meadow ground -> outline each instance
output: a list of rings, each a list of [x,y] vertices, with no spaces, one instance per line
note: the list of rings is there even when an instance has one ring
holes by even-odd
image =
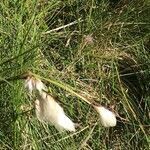
[[[150,0],[99,0],[68,0],[64,1],[60,0],[16,0],[12,1],[4,0],[0,2],[0,150],[10,149],[11,150],[47,150],[45,149],[55,150],[148,150],[150,145]],[[20,80],[18,76],[27,71],[30,71],[39,76],[42,80],[46,81],[50,93],[58,98],[65,111],[77,125],[75,134],[67,132],[59,133],[53,126],[39,122],[35,116],[34,105],[34,100],[29,99],[28,93],[24,87],[24,81]],[[114,110],[117,116],[117,126],[112,128],[105,128],[100,125],[99,117],[92,107],[87,104],[82,100],[82,96],[89,100],[93,100],[105,106]]]

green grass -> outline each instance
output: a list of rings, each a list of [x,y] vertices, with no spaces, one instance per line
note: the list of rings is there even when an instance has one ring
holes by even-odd
[[[130,150],[148,150],[150,145],[150,85],[150,16],[150,4],[149,0],[133,0],[132,2],[128,0],[122,1],[103,0],[99,1],[93,0],[70,0],[66,1],[56,0],[17,0],[11,1],[3,0],[0,4],[0,149],[27,150],[33,149],[70,150],[108,150]],[[35,116],[34,107],[34,101],[29,99],[28,93],[24,87],[24,81],[14,78],[27,71],[30,71],[41,78],[48,86],[52,94],[58,97],[65,111],[73,120],[78,126],[75,133],[64,132],[60,133],[52,126],[40,123]],[[82,97],[102,104],[108,107],[113,107],[117,115],[119,115],[116,127],[108,129],[101,126],[97,115],[93,108],[84,102]],[[77,23],[70,24],[75,21]],[[62,28],[57,30],[60,26]]]

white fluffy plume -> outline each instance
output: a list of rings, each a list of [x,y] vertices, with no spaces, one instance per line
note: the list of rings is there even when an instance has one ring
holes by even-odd
[[[94,106],[94,107],[97,111],[99,113],[100,117],[101,124],[105,127],[111,127],[116,126],[116,118],[115,114],[102,106]]]
[[[31,94],[33,92],[31,91],[38,90],[40,93],[41,91],[46,89],[46,87],[42,81],[33,77],[28,77],[25,81],[25,86]]]
[[[75,127],[74,124],[65,114],[62,107],[55,101],[53,97],[49,95],[45,92],[43,91],[38,94],[38,100],[35,101],[35,105],[37,118],[41,121],[46,122],[48,122],[54,125],[57,129],[61,131],[62,130],[75,131]]]

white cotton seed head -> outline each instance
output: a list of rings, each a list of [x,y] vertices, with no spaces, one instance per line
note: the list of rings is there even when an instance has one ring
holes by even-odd
[[[35,82],[35,89],[39,91],[40,93],[42,90],[46,90],[46,87],[42,81],[38,79],[36,79]]]
[[[27,88],[27,89],[31,94],[35,86],[35,84],[32,79],[33,78],[29,77],[25,80],[25,88]]]
[[[49,95],[45,92],[41,92],[38,96],[38,100],[35,101],[36,105],[35,104],[36,111],[36,115],[39,121],[49,122],[50,123],[54,125],[58,130],[63,131],[61,130],[75,131],[75,126],[74,124],[65,114],[62,107],[55,101],[53,97]]]
[[[101,106],[94,106],[94,107],[97,111],[99,113],[100,117],[101,124],[105,127],[112,127],[116,126],[116,117],[114,113],[105,108]]]
[[[35,90],[38,90],[40,93],[41,91],[46,89],[46,87],[40,79],[37,79],[33,77],[28,77],[25,81],[25,86],[30,93],[31,93]]]
[[[43,107],[39,100],[37,99],[35,102],[35,112],[37,117],[39,121],[43,122],[44,121],[44,117],[42,112],[43,112],[42,108],[43,110]]]
[[[70,131],[75,132],[75,127],[73,122],[66,116],[64,112],[58,115],[61,115],[58,117],[57,124],[55,126],[57,129],[61,131],[65,129],[66,130]]]

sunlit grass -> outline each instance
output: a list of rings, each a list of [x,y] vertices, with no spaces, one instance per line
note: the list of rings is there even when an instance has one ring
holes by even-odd
[[[22,149],[26,150],[33,149],[52,149],[56,150],[63,149],[72,150],[80,149],[84,150],[91,149],[111,149],[115,150],[130,149],[136,149],[147,150],[150,144],[149,130],[150,118],[149,114],[150,98],[150,57],[149,48],[150,22],[149,15],[150,5],[149,1],[138,0],[128,1],[122,1],[115,3],[112,1],[98,1],[92,0],[74,1],[58,1],[54,0],[50,1],[42,0],[11,1],[4,0],[0,5],[0,96],[0,149]],[[34,107],[34,102],[30,99],[24,86],[24,81],[16,77],[27,71],[31,71],[36,76],[43,80],[49,88],[49,92],[58,98],[65,111],[73,120],[77,124],[76,133],[71,133],[67,132],[59,133],[53,126],[39,122],[35,116]],[[115,111],[118,122],[116,127],[108,129],[101,126],[99,121],[98,116],[91,106],[87,104],[89,100],[102,104]]]

